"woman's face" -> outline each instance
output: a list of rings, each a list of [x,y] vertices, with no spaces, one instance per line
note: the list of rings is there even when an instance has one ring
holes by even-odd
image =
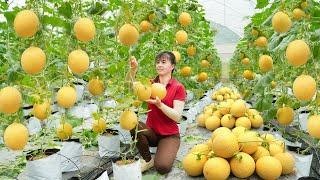
[[[157,58],[156,65],[156,70],[159,76],[160,75],[164,75],[171,74],[171,73],[174,68],[174,66],[169,59],[170,58],[166,55],[163,56],[161,56],[158,60]]]

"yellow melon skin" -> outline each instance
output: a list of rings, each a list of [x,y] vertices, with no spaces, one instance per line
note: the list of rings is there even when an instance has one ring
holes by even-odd
[[[295,8],[293,11],[293,17],[295,20],[299,20],[306,16],[305,12],[302,10],[298,8]]]
[[[183,30],[179,30],[176,34],[175,36],[176,38],[177,43],[180,44],[185,44],[187,42],[188,38],[188,34]]]
[[[239,147],[238,142],[236,136],[230,132],[228,133],[218,134],[213,140],[212,150],[214,151],[217,156],[224,158],[228,158],[232,157],[235,153],[239,151]]]
[[[121,128],[129,131],[136,127],[137,123],[138,125],[138,120],[137,116],[133,111],[129,110],[126,110],[122,112],[119,119],[120,125]]]
[[[62,87],[58,92],[56,96],[57,101],[58,105],[64,108],[71,108],[75,103],[77,99],[77,95],[76,90],[72,87],[64,86],[66,87]]]
[[[276,179],[281,176],[282,171],[282,167],[281,162],[277,159],[271,156],[264,156],[257,160],[256,165],[256,173],[263,179]]]
[[[215,157],[210,159],[205,163],[203,170],[203,173],[205,177],[205,179],[210,180],[215,180],[215,179],[219,180],[223,180],[228,178],[230,174],[230,166],[227,160],[224,159],[219,157]]]
[[[282,174],[284,175],[292,173],[294,170],[295,164],[295,160],[294,158],[290,153],[286,152],[284,153],[280,153],[274,156],[275,158],[279,160],[282,165]]]
[[[261,48],[267,47],[268,43],[267,38],[263,36],[261,36],[257,38],[254,42],[255,45]]]
[[[74,26],[74,31],[77,39],[81,41],[86,42],[90,41],[94,39],[96,33],[96,29],[94,23],[91,19],[87,18],[79,18],[76,22]]]
[[[22,95],[16,88],[9,86],[0,90],[0,112],[7,114],[11,114],[14,113],[18,111],[22,104]]]
[[[249,70],[245,70],[243,73],[243,77],[248,80],[253,80],[254,78],[254,73],[253,72]]]
[[[190,153],[185,156],[182,162],[183,169],[184,169],[186,173],[190,176],[198,176],[202,174],[204,165],[207,160],[207,159],[206,155],[202,154],[199,152],[192,152],[194,153]]]
[[[240,152],[230,160],[230,163],[231,171],[236,177],[241,178],[246,178],[250,176],[254,173],[255,169],[255,162],[253,158],[249,155],[246,153]]]
[[[217,116],[213,115],[214,116],[209,116],[205,121],[205,126],[208,130],[212,131],[220,127],[220,120]]]
[[[38,17],[33,11],[29,10],[21,10],[16,16],[14,20],[14,27],[16,34],[20,37],[26,38],[27,37],[32,37],[38,31],[39,25],[39,21]]]
[[[138,31],[133,25],[129,24],[125,24],[120,28],[119,33],[119,39],[122,44],[127,46],[131,46],[137,43],[139,38],[139,33]]]
[[[68,57],[68,65],[72,72],[77,74],[81,74],[85,72],[89,67],[89,57],[87,53],[85,51],[81,50],[75,50],[71,52]]]
[[[288,15],[283,12],[278,12],[273,16],[272,21],[272,25],[275,31],[279,33],[283,33],[288,31],[291,28],[292,24],[291,20]]]
[[[171,52],[175,55],[176,61],[177,62],[179,62],[181,59],[181,54],[177,51],[173,51]]]
[[[311,76],[307,75],[300,75],[294,80],[293,85],[293,93],[295,97],[299,100],[303,100],[307,101],[311,100],[314,95],[316,91],[316,82]]]
[[[46,56],[42,49],[41,49],[37,47],[29,47],[22,53],[21,60],[21,65],[23,70],[27,73],[32,75],[38,73],[44,69],[46,61]]]
[[[232,105],[230,109],[230,114],[234,116],[235,117],[241,117],[245,115],[243,114],[245,114],[247,110],[245,102],[242,100],[239,100],[235,101]]]
[[[178,18],[179,23],[183,26],[188,26],[192,21],[192,19],[189,13],[185,12],[182,12],[179,16],[179,20]]]
[[[158,97],[160,100],[164,99],[167,93],[166,88],[163,84],[157,83],[153,83],[151,86],[151,97],[154,98]]]
[[[187,66],[184,67],[180,70],[180,74],[185,77],[190,76],[192,71],[191,67]]]
[[[198,74],[197,79],[198,82],[203,82],[207,80],[208,78],[208,76],[206,72],[202,72]]]
[[[294,110],[292,108],[288,107],[282,107],[277,110],[277,114],[276,114],[278,122],[280,123],[278,124],[284,125],[288,125],[293,121],[294,117]]]
[[[146,32],[150,30],[151,25],[147,20],[146,22],[145,20],[140,23],[140,28],[142,32]]]
[[[187,53],[189,57],[191,57],[195,56],[196,52],[196,47],[192,46],[189,46],[187,49]]]
[[[101,119],[95,120],[94,121],[92,125],[92,130],[97,133],[103,133],[106,129],[106,122],[103,118],[99,118]]]
[[[307,63],[308,60],[310,55],[310,50],[309,45],[302,40],[294,40],[288,44],[288,46],[286,50],[286,57],[288,61],[288,63],[295,67],[298,67]]]
[[[313,115],[308,118],[307,127],[308,132],[310,135],[311,136],[315,138],[320,139],[320,116],[318,115]]]
[[[262,55],[259,59],[259,67],[262,72],[267,72],[271,70],[273,66],[273,61],[271,57],[267,55]]]
[[[7,147],[12,150],[22,150],[25,146],[27,144],[28,140],[29,133],[28,130],[23,124],[19,123],[13,123],[7,127],[4,132],[4,143],[6,146]]]
[[[92,95],[96,96],[103,95],[103,94],[105,90],[104,84],[103,81],[102,81],[97,78],[98,79],[91,79],[88,84],[88,90]]]
[[[49,101],[46,101],[40,104],[34,104],[33,108],[33,112],[34,116],[40,120],[43,120],[47,118],[51,113],[51,107]]]
[[[67,123],[62,123],[64,124],[60,124],[56,130],[57,137],[61,140],[65,140],[70,138],[72,135],[72,128],[71,124]]]

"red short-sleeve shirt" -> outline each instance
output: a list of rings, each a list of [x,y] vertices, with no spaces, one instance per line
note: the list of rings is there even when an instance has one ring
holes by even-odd
[[[147,115],[147,119],[146,123],[148,127],[154,130],[156,134],[163,135],[169,135],[178,134],[179,130],[176,122],[167,116],[156,106],[152,104],[148,104],[149,111]],[[162,103],[163,103],[169,107],[173,108],[173,102],[174,100],[185,101],[186,96],[186,92],[184,87],[180,82],[173,78],[168,82],[168,83],[166,87],[167,93],[164,99],[162,99]],[[159,82],[159,78],[157,77],[151,82],[156,83],[154,82]]]

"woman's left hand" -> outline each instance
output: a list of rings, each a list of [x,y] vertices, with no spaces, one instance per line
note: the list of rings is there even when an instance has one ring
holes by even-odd
[[[158,107],[158,109],[161,105],[161,101],[158,97],[157,95],[155,99],[150,99],[146,100],[146,102],[154,105]]]

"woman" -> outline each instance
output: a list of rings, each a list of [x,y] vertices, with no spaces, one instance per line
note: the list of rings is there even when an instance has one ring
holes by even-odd
[[[180,139],[179,130],[177,124],[181,118],[185,102],[186,94],[184,86],[171,76],[176,64],[175,57],[173,53],[165,51],[157,55],[156,60],[156,69],[158,76],[152,80],[152,83],[160,83],[165,85],[167,92],[166,97],[161,100],[157,97],[154,99],[147,100],[149,112],[148,111],[146,124],[140,121],[137,128],[144,131],[137,133],[137,147],[140,154],[143,158],[141,161],[141,168],[142,172],[154,166],[157,171],[161,174],[167,174],[171,169],[180,145]],[[127,79],[133,80],[138,68],[138,64],[135,58],[131,56],[130,61],[130,71],[128,74]],[[149,146],[157,147],[157,151],[154,158],[150,155]],[[135,129],[130,132],[134,139]]]

